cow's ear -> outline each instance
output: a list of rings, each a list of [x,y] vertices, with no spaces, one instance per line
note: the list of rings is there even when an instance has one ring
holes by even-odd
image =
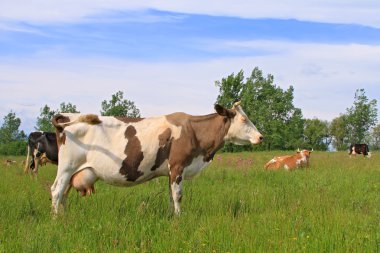
[[[233,118],[236,114],[234,111],[230,110],[229,110],[218,104],[216,104],[215,107],[214,107],[216,111],[219,115],[224,116],[229,118]]]

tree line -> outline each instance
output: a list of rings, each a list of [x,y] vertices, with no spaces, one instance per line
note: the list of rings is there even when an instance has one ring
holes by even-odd
[[[22,155],[26,154],[27,144],[27,136],[24,131],[19,129],[21,121],[12,110],[3,119],[3,123],[0,129],[0,155]],[[117,116],[140,117],[140,112],[133,102],[124,98],[122,90],[113,95],[109,101],[106,100],[102,101],[100,114],[104,116]],[[76,106],[71,103],[62,102],[58,109],[51,109],[48,105],[44,105],[40,110],[40,114],[37,118],[36,125],[34,128],[36,131],[53,132],[55,131],[55,127],[50,123],[54,115],[60,113],[80,113]]]
[[[246,79],[243,70],[236,74],[232,74],[220,81],[216,81],[215,85],[219,88],[219,94],[215,102],[230,108],[235,100],[241,100],[244,109],[248,116],[264,136],[265,140],[261,145],[256,146],[255,149],[264,150],[293,150],[299,148],[304,148],[318,150],[326,150],[331,146],[337,150],[347,150],[351,143],[369,143],[373,149],[380,149],[380,125],[376,125],[377,119],[377,100],[368,100],[364,89],[357,89],[355,93],[353,105],[330,122],[325,120],[321,120],[316,118],[310,119],[305,119],[300,108],[296,108],[293,103],[294,95],[294,88],[291,86],[285,90],[274,84],[274,79],[273,75],[269,74],[265,77],[260,69],[256,67]],[[227,145],[223,148],[227,151],[246,150],[254,149],[254,147],[241,147],[233,145]]]
[[[351,143],[358,143],[362,142],[370,144],[372,149],[380,149],[380,124],[376,125],[377,121],[377,103],[376,99],[368,100],[364,89],[356,90],[352,106],[331,121],[322,120],[317,118],[305,119],[300,108],[296,108],[293,103],[294,97],[294,90],[293,85],[285,90],[275,84],[273,75],[269,74],[265,77],[260,69],[256,67],[247,78],[242,70],[236,74],[232,74],[214,83],[219,90],[219,94],[215,102],[228,108],[232,107],[235,101],[240,100],[243,108],[247,115],[265,137],[265,141],[260,145],[254,147],[250,146],[239,146],[228,144],[222,150],[230,152],[256,149],[257,150],[293,150],[299,148],[304,148],[318,150],[326,150],[330,147],[340,150],[346,150]],[[26,151],[26,140],[27,136],[24,131],[18,129],[22,121],[11,111],[4,117],[3,124],[0,129],[0,155],[23,155]],[[134,102],[124,98],[122,90],[112,95],[110,100],[102,100],[100,114],[104,116],[117,116],[140,117],[140,112]],[[80,113],[77,107],[71,103],[61,103],[58,109],[53,109],[46,105],[40,109],[40,114],[37,118],[35,131],[56,131],[51,123],[52,117],[58,113]]]

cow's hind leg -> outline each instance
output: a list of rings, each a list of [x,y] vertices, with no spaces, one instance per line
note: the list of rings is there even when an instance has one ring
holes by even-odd
[[[64,206],[66,197],[67,197],[68,190],[70,186],[70,181],[72,174],[73,173],[69,170],[63,170],[58,169],[57,176],[51,188],[52,206],[52,210],[54,214],[58,214],[60,203]]]

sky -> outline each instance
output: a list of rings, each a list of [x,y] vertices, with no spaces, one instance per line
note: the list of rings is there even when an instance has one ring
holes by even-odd
[[[247,78],[256,66],[263,71],[264,76],[270,74],[274,75],[274,83],[284,89],[294,86],[294,105],[301,109],[304,117],[331,120],[343,113],[353,104],[355,91],[360,88],[364,89],[368,98],[377,100],[380,113],[380,0],[366,0],[304,1],[298,0],[268,1],[226,0],[157,1],[94,0],[90,1],[72,0],[55,1],[41,0],[1,0],[0,5],[0,122],[11,110],[22,120],[21,129],[28,133],[33,131],[41,108],[46,104],[52,109],[58,109],[61,102],[72,103],[83,113],[100,113],[102,100],[108,100],[118,91],[123,91],[125,98],[134,102],[143,117],[162,115],[177,111],[181,111],[196,115],[211,113],[219,91],[214,83],[231,74],[243,70]]]

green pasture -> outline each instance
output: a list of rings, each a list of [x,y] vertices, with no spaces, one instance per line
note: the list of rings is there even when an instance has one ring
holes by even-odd
[[[159,178],[136,187],[120,188],[97,182],[95,196],[81,197],[74,190],[69,195],[66,211],[55,219],[51,216],[50,187],[56,174],[56,166],[50,165],[41,168],[37,179],[23,173],[21,162],[24,157],[11,157],[19,162],[8,167],[2,162],[9,157],[0,157],[0,252],[232,252],[380,252],[380,153],[374,153],[370,160],[360,156],[349,159],[347,152],[313,152],[311,159],[311,168],[293,171],[265,171],[262,166],[275,155],[288,154],[293,152],[255,152],[251,153],[218,154],[211,165],[191,181],[185,181],[183,193],[181,217],[172,216],[169,206],[168,178]]]

